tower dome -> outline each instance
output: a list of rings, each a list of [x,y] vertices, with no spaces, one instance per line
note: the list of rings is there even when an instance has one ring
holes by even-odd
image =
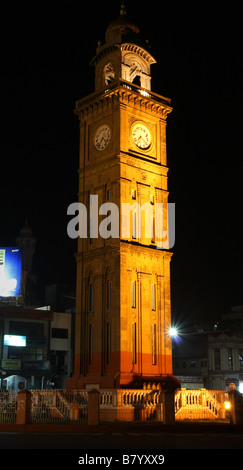
[[[147,90],[151,90],[151,77],[150,66],[156,62],[147,49],[140,34],[140,30],[134,21],[130,19],[126,13],[124,2],[122,2],[120,16],[109,24],[106,31],[105,38],[105,43],[103,46],[100,41],[96,50],[96,56],[91,60],[90,64],[95,66],[95,89],[98,90],[103,88],[111,83],[120,79],[133,83]]]
[[[32,273],[32,265],[34,253],[35,253],[36,239],[33,235],[32,230],[27,224],[27,219],[26,222],[25,226],[21,229],[16,241],[17,246],[21,247],[23,251],[22,260],[22,266],[23,270],[29,272],[27,273]]]
[[[134,42],[138,44],[140,37],[140,31],[138,26],[127,16],[125,8],[124,2],[122,2],[120,13],[120,16],[115,20],[111,22],[106,31],[105,39],[107,45],[115,44],[125,42]]]

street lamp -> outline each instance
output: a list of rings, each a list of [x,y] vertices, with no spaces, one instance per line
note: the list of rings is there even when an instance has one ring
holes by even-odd
[[[177,329],[174,327],[170,327],[169,331],[169,335],[173,338],[176,338],[178,335]]]

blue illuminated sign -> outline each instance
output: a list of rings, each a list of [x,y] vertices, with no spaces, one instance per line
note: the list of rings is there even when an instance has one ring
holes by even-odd
[[[7,247],[3,248],[0,248],[0,297],[6,297],[19,296],[21,287],[21,269],[22,253],[22,249],[18,247]]]

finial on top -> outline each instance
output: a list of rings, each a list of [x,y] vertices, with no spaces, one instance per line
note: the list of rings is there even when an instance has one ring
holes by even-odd
[[[125,16],[126,14],[125,4],[124,0],[123,0],[121,5],[120,14],[121,16]]]

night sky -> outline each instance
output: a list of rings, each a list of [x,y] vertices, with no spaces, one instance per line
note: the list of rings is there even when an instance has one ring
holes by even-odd
[[[149,40],[150,51],[158,63],[152,66],[152,91],[172,99],[173,113],[169,115],[167,130],[170,202],[176,202],[176,239],[171,266],[172,302],[172,319],[196,321],[217,319],[220,314],[228,311],[231,305],[243,304],[242,223],[242,141],[241,87],[240,12],[223,2],[160,2],[153,0],[146,2],[126,1],[128,13],[140,27],[143,37]],[[10,2],[1,11],[1,92],[0,189],[1,212],[0,225],[0,245],[14,246],[16,237],[27,219],[37,240],[34,268],[41,288],[50,283],[75,283],[75,260],[76,242],[67,237],[66,228],[68,221],[67,208],[70,203],[77,201],[78,173],[79,123],[73,112],[75,101],[94,91],[94,69],[88,65],[95,53],[98,40],[104,41],[106,27],[119,15],[120,1],[90,2],[59,1],[55,2],[32,2],[32,6],[20,3],[18,8]]]

